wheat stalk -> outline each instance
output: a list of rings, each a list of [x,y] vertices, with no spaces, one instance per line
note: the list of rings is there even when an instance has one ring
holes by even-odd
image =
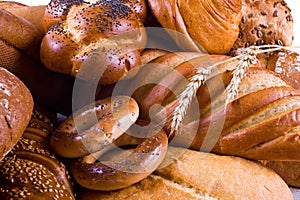
[[[187,110],[191,103],[192,99],[196,94],[197,90],[204,84],[206,80],[210,78],[214,69],[219,65],[231,62],[231,61],[239,59],[238,63],[233,71],[233,77],[231,81],[226,90],[227,97],[225,102],[226,104],[233,100],[238,94],[238,88],[240,83],[245,76],[250,64],[254,64],[257,62],[256,57],[257,54],[272,52],[280,50],[285,50],[292,51],[300,47],[285,47],[278,45],[264,45],[260,46],[253,46],[243,49],[238,52],[241,54],[234,57],[218,63],[212,65],[206,68],[200,67],[197,68],[195,75],[190,78],[189,82],[184,90],[178,97],[178,104],[174,110],[172,119],[171,124],[170,136],[181,130],[183,120],[186,114]]]

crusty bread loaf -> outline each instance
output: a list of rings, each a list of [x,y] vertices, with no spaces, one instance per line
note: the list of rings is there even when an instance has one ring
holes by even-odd
[[[13,199],[34,199],[38,200],[47,199],[66,199],[74,200],[75,196],[70,176],[63,163],[55,155],[49,144],[49,138],[55,129],[51,121],[44,115],[45,113],[36,108],[33,113],[30,122],[21,138],[10,153],[6,156],[0,164],[0,175],[1,179],[0,192],[0,198],[4,200]]]
[[[269,57],[266,68],[271,70],[273,71],[286,81],[287,81],[288,84],[297,89],[300,89],[300,57],[299,53],[288,51],[277,51],[279,52],[275,52]]]
[[[17,49],[21,51],[23,53],[37,60],[39,60],[39,51],[40,45],[43,35],[43,33],[38,30],[35,25],[24,19],[16,16],[5,10],[0,9],[0,19],[1,17],[0,24],[1,27],[0,32],[0,40],[8,44],[13,46]]]
[[[279,175],[280,175],[283,180],[289,185],[295,187],[300,187],[300,170],[299,172],[300,166],[300,162],[298,161],[262,161],[262,163],[273,170]]]
[[[26,127],[29,122],[32,112],[33,108],[33,100],[30,92],[23,82],[14,75],[9,72],[5,69],[0,67],[0,135],[1,138],[0,143],[0,161],[6,156],[16,144],[22,135]]]
[[[154,15],[163,28],[174,30],[175,32],[170,32],[172,37],[175,39],[178,46],[186,50],[193,51],[198,51],[203,50],[212,54],[224,54],[228,52],[238,37],[239,29],[239,24],[241,20],[241,13],[242,5],[240,0],[205,1],[191,0],[187,1],[183,0],[177,2],[169,0],[148,0],[149,6]]]
[[[220,199],[224,200],[229,199],[262,199],[270,200],[293,199],[292,195],[289,189],[282,179],[273,171],[260,164],[237,157],[221,156],[183,149],[169,147],[166,163],[171,164],[159,169],[147,178],[136,184],[124,189],[113,192],[99,192],[83,189],[79,194],[78,199],[83,200],[118,199],[130,199],[134,200],[145,199],[151,199],[155,200],[166,199],[203,199],[207,200],[214,199]]]
[[[292,45],[293,37],[293,20],[290,9],[287,4],[284,0],[242,0],[243,5],[242,14],[242,19],[239,28],[240,32],[238,38],[233,46],[233,51],[239,48],[248,47],[252,45],[258,45],[274,44],[288,46]]]
[[[191,107],[187,112],[181,134],[177,135],[176,140],[172,141],[174,144],[189,147],[193,149],[209,151],[212,150],[217,153],[229,155],[236,155],[252,159],[277,160],[300,160],[298,151],[296,150],[299,146],[298,138],[298,132],[293,130],[299,123],[298,115],[299,109],[299,91],[292,87],[284,80],[274,72],[265,68],[258,63],[250,67],[238,87],[237,95],[226,106],[225,103],[227,96],[225,89],[232,79],[232,71],[237,65],[237,61],[230,61],[230,62],[219,65],[212,73],[204,86],[200,87],[196,94],[197,98],[191,102],[197,107]],[[171,129],[171,123],[174,110],[178,104],[178,96],[186,86],[189,78],[193,76],[196,72],[197,67],[205,68],[225,59],[229,58],[225,56],[199,56],[195,58],[179,61],[181,59],[175,58],[170,59],[172,54],[166,54],[151,61],[147,73],[143,72],[146,67],[142,67],[140,71],[132,81],[132,87],[126,87],[129,89],[135,88],[136,90],[132,95],[137,101],[140,107],[140,114],[139,119],[148,121],[148,123],[153,121],[163,126],[168,133]],[[165,68],[159,68],[159,63],[167,63]],[[138,89],[135,85],[140,86]]]
[[[34,25],[35,25],[37,29],[43,33],[45,32],[44,29],[43,21],[46,5],[30,6],[25,5],[17,2],[11,1],[0,1],[0,7],[1,9],[9,11],[11,13],[28,21]]]

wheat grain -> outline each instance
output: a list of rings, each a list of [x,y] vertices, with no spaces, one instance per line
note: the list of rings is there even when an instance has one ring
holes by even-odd
[[[217,63],[205,68],[201,67],[198,67],[194,76],[192,76],[183,92],[179,95],[179,99],[178,104],[174,110],[173,115],[171,122],[171,127],[170,136],[176,133],[180,132],[183,120],[186,114],[187,110],[191,103],[193,97],[196,95],[197,91],[213,73],[213,71],[217,66],[239,59],[237,65],[233,71],[233,77],[230,83],[226,89],[227,96],[226,98],[225,105],[234,99],[238,94],[238,88],[240,83],[245,76],[250,64],[255,64],[257,60],[256,59],[256,55],[259,54],[281,50],[285,50],[292,51],[300,47],[285,47],[278,45],[263,45],[261,46],[253,46],[238,50],[238,55],[234,57],[221,62]]]

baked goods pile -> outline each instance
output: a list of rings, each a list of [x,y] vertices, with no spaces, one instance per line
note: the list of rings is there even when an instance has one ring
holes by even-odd
[[[2,138],[0,145],[0,199],[167,199],[294,199],[288,186],[300,186],[299,178],[300,144],[299,140],[300,114],[300,55],[293,51],[293,19],[288,5],[282,0],[224,0],[220,1],[200,0],[179,1],[143,0],[122,0],[84,1],[50,0],[49,5],[29,6],[14,2],[0,1],[0,8],[0,127]],[[170,40],[176,50],[149,48],[160,44]],[[166,35],[156,38],[150,37],[156,31],[165,31]]]

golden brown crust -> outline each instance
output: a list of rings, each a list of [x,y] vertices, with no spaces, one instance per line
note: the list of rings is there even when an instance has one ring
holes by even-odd
[[[65,166],[55,155],[51,149],[48,140],[55,128],[47,117],[41,114],[38,110],[34,110],[32,117],[22,137],[9,154],[4,159],[0,164],[1,179],[0,194],[1,199],[9,199],[13,198],[20,199],[61,199],[59,198],[74,200],[75,196],[73,190],[71,179]]]
[[[203,50],[213,54],[224,54],[228,52],[234,43],[238,36],[239,30],[238,24],[239,25],[241,18],[241,10],[242,8],[241,1],[237,0],[209,1],[200,1],[192,0],[186,1],[182,0],[177,2],[169,0],[168,1],[156,0],[149,0],[149,5],[154,15],[162,26],[164,28],[174,30],[183,35],[184,36],[175,42],[182,48],[188,50]]]
[[[160,164],[164,158],[167,150],[168,140],[166,135],[164,131],[160,131],[151,135],[151,137],[147,138],[133,150],[131,154],[121,159],[117,159],[111,158],[111,160],[105,160],[102,162],[101,158],[94,163],[90,163],[82,161],[83,160],[72,163],[71,167],[71,171],[75,180],[81,185],[86,188],[103,191],[111,191],[125,188],[144,179],[152,173]]]
[[[39,31],[36,27],[36,26],[24,19],[16,16],[5,10],[0,10],[0,26],[2,27],[0,31],[0,40],[1,40],[13,46],[17,49],[21,51],[23,53],[30,56],[35,59],[39,60],[39,49],[41,40],[43,36],[43,33]]]
[[[0,8],[4,10],[6,10],[13,14],[26,20],[35,25],[40,32],[44,33],[44,26],[43,21],[46,5],[32,6],[28,6],[17,2],[11,1],[0,1]]]
[[[171,199],[225,199],[283,199],[293,199],[292,195],[289,189],[282,179],[273,171],[265,167],[260,164],[237,157],[221,156],[189,150],[174,148],[170,147],[167,156],[169,165],[159,169],[147,178],[136,184],[127,188],[113,192],[99,192],[88,190],[82,190],[77,197],[81,200],[116,199],[151,199],[156,200],[164,198]]]
[[[75,2],[63,1],[62,5],[60,1],[51,1],[47,7],[45,17],[45,21],[51,21],[52,26],[48,31],[41,44],[41,59],[45,66],[50,69],[57,72],[69,74],[75,76],[79,73],[79,78],[91,81],[99,80],[100,84],[113,84],[125,76],[127,72],[136,67],[138,68],[141,63],[140,58],[140,50],[145,46],[146,34],[143,25],[135,13],[131,8],[120,2],[100,1],[93,4],[79,1]],[[92,68],[90,66],[96,66],[92,69],[86,69],[86,67]]]
[[[0,126],[1,130],[0,153],[0,159],[1,161],[8,152],[9,152],[18,141],[22,135],[26,127],[29,122],[32,112],[33,108],[33,100],[30,92],[23,82],[14,75],[9,72],[4,68],[0,68],[0,106]]]
[[[239,37],[236,41],[233,47],[234,50],[252,45],[259,45],[274,44],[288,46],[292,45],[293,37],[293,20],[290,9],[287,4],[284,0],[243,0],[242,19],[240,26],[239,25],[240,30]]]
[[[280,175],[283,180],[289,185],[295,187],[300,187],[300,170],[299,172],[300,166],[300,162],[296,161],[262,161],[262,163],[273,170],[279,175]]]
[[[267,69],[269,69],[273,71],[277,74],[282,78],[287,81],[288,84],[297,89],[300,89],[300,57],[299,53],[287,51],[277,51],[279,52],[274,52],[269,58],[267,64]]]

